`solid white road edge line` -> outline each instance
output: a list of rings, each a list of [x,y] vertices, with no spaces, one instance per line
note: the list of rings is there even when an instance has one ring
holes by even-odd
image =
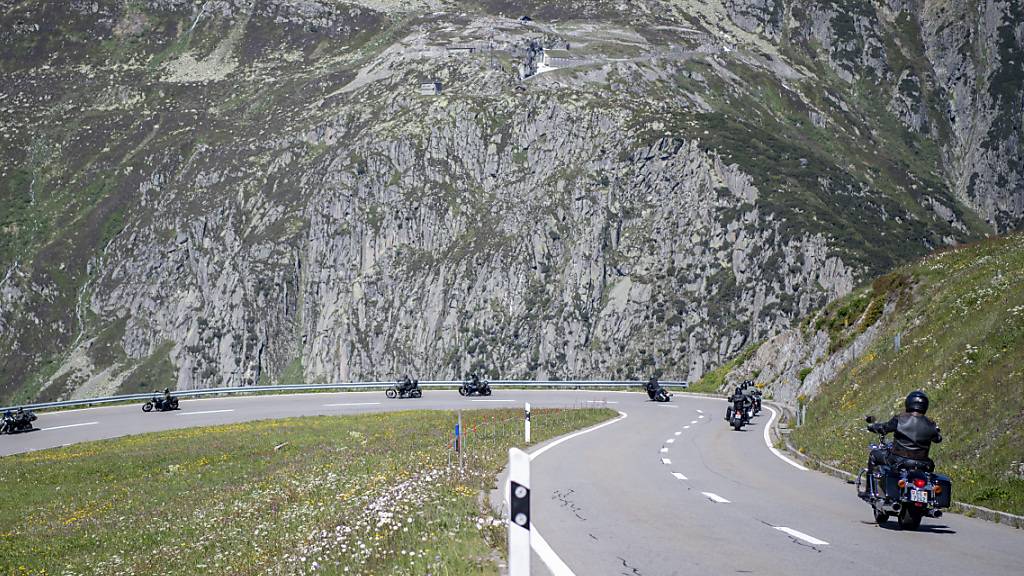
[[[772,424],[777,416],[777,412],[772,407],[767,407],[771,413],[771,417],[764,427],[763,430],[763,437],[766,445],[773,454],[782,460],[796,468],[802,471],[807,471],[808,469],[783,454],[771,444],[769,433]]]
[[[775,529],[813,545],[829,545],[829,543],[793,529],[786,527],[776,526]]]
[[[72,424],[52,427],[45,428],[41,428],[40,431],[55,430],[76,427],[92,425],[99,424],[95,421],[91,422]]]
[[[470,402],[517,402],[517,400],[507,399],[471,399]]]
[[[531,525],[531,547],[546,566],[553,576],[575,576],[574,572],[567,566],[542,537],[536,525]],[[574,433],[552,442],[529,454],[531,461],[548,450],[564,442],[579,436],[619,422],[628,417],[627,413],[619,411],[620,417]],[[506,483],[506,503],[508,500],[508,483]]]
[[[682,474],[677,472],[673,472],[672,475],[678,479],[681,480],[687,480],[687,477]]]
[[[671,408],[675,409],[679,407],[678,406],[666,404],[659,404],[659,406],[667,408]]]
[[[234,409],[222,409],[220,410],[199,411],[191,412],[182,412],[178,414],[179,416],[190,415],[208,414],[217,413],[234,412]]]
[[[717,503],[730,503],[730,501],[716,494],[709,492],[702,492],[703,495],[709,499]]]
[[[382,404],[379,402],[365,402],[363,403],[341,403],[325,404],[322,406],[329,407],[357,406],[378,405]]]

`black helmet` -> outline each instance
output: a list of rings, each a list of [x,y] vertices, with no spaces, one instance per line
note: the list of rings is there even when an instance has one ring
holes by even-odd
[[[922,414],[926,414],[929,404],[929,400],[926,394],[923,391],[917,390],[908,395],[905,401],[905,408],[907,412],[916,412]]]

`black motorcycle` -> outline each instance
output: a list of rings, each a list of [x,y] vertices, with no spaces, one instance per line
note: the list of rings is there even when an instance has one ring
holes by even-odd
[[[907,459],[895,464],[879,466],[875,474],[867,474],[867,468],[863,468],[858,475],[856,481],[858,496],[872,506],[875,521],[880,525],[887,521],[890,516],[896,516],[900,529],[917,530],[923,517],[938,518],[942,516],[941,508],[948,508],[951,503],[951,479],[944,475],[934,473],[932,461]],[[870,445],[868,452],[879,449],[891,451],[892,443],[886,441],[886,435],[880,433],[878,443]],[[876,420],[869,416],[864,419],[870,424]]]
[[[649,383],[644,386],[650,400],[658,402],[669,402],[672,395],[669,391],[657,383]]]
[[[31,423],[37,419],[36,415],[31,411],[22,411],[13,413],[9,412],[5,413],[0,424],[0,434],[11,434],[33,430],[35,426]]]
[[[418,381],[414,380],[408,386],[401,382],[400,382],[386,389],[385,393],[387,397],[391,399],[398,398],[418,398],[422,397],[422,392],[419,386]]]
[[[474,378],[463,382],[458,391],[461,396],[470,396],[476,394],[482,396],[491,396],[491,389],[488,381],[477,378]]]
[[[161,395],[154,395],[151,400],[143,404],[142,410],[147,413],[155,409],[159,411],[169,411],[178,409],[178,398],[173,396],[166,398]]]
[[[742,427],[750,422],[750,415],[753,409],[744,401],[732,402],[732,406],[727,409],[726,420],[735,431],[740,431]]]

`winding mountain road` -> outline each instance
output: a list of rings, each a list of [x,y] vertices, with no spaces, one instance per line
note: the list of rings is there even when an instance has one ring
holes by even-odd
[[[741,432],[734,431],[722,420],[725,402],[677,394],[669,404],[650,403],[643,394],[587,391],[536,391],[497,389],[490,398],[462,398],[453,391],[426,390],[420,400],[387,400],[382,392],[281,395],[182,400],[179,412],[143,414],[137,405],[105,407],[40,414],[36,432],[0,437],[0,455],[145,432],[281,417],[361,413],[384,410],[519,407],[526,401],[539,408],[605,404],[623,413],[619,419],[548,448],[533,447],[532,484],[533,524],[550,548],[535,545],[534,574],[657,576],[728,573],[861,575],[892,571],[935,574],[1018,575],[1024,565],[1024,531],[954,514],[924,521],[919,532],[899,531],[892,522],[881,528],[872,522],[870,508],[856,497],[853,486],[799,466],[767,446],[765,429],[773,415],[767,410]]]

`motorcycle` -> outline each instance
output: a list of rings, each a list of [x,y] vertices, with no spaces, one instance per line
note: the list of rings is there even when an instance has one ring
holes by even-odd
[[[463,382],[458,391],[461,396],[470,396],[474,394],[477,394],[481,396],[491,396],[491,389],[488,380],[472,379]]]
[[[422,397],[422,392],[417,381],[413,381],[411,388],[403,389],[401,382],[386,389],[385,393],[388,399],[401,398],[418,398]]]
[[[161,395],[154,395],[151,400],[143,404],[142,410],[147,413],[155,409],[159,411],[169,411],[178,409],[178,398],[173,396],[168,399]]]
[[[668,390],[661,386],[656,384],[653,385],[649,384],[646,387],[646,392],[650,400],[661,402],[668,402],[672,395]]]
[[[0,434],[12,434],[20,432],[33,430],[35,426],[31,423],[37,419],[36,415],[31,411],[25,411],[18,413],[5,413],[0,424]]]
[[[741,402],[735,402],[733,406],[727,409],[726,419],[730,426],[734,428],[735,431],[741,431],[742,427],[750,422],[752,409],[746,406]]]
[[[908,460],[892,465],[879,466],[876,474],[867,474],[867,467],[863,468],[858,475],[856,481],[858,496],[872,506],[875,522],[880,525],[886,522],[890,516],[896,516],[899,528],[909,530],[917,530],[923,517],[938,518],[942,516],[941,508],[948,508],[951,503],[951,479],[945,475],[933,473],[931,461]],[[869,451],[881,449],[891,451],[892,443],[887,441],[884,432],[876,444],[870,444]],[[875,421],[874,416],[868,416],[864,419],[869,424]]]

